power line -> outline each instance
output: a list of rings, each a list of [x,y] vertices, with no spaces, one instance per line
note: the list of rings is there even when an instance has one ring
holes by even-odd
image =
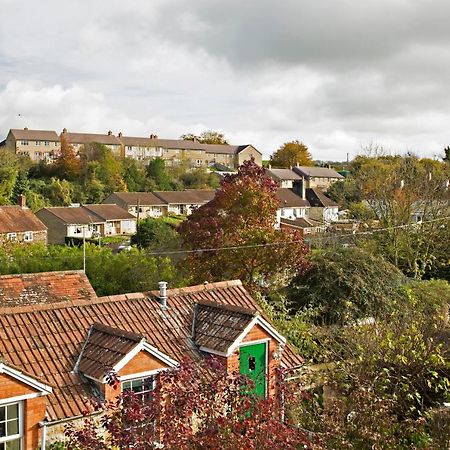
[[[283,246],[301,243],[304,243],[304,239],[296,240],[273,243],[255,244],[249,244],[237,246],[233,246],[209,248],[199,249],[179,250],[156,252],[146,252],[144,256],[158,256],[182,254],[188,254],[210,252],[224,251],[245,249]],[[324,234],[324,237],[340,238],[341,237],[350,237],[374,234],[398,229],[417,228],[423,225],[443,221],[450,220],[450,216],[445,216],[425,221],[409,224],[405,224],[382,228],[375,228],[370,230],[358,232],[355,231],[341,234]],[[82,255],[57,256],[47,255],[49,256],[33,257],[32,260],[47,259],[60,259],[64,260],[77,259],[82,259]],[[95,256],[86,256],[86,259],[90,259],[95,258]],[[319,235],[314,235],[314,237],[322,237]],[[30,260],[30,255],[25,258]]]

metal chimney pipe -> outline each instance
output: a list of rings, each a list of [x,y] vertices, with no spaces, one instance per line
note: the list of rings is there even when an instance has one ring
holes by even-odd
[[[158,283],[159,287],[159,300],[163,308],[166,308],[167,306],[167,282],[163,281],[161,281]]]

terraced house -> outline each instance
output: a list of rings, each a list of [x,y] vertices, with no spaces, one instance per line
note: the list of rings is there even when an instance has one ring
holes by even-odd
[[[155,387],[160,372],[175,366],[187,355],[196,360],[215,355],[222,360],[229,373],[236,371],[246,374],[255,381],[256,392],[263,397],[273,395],[277,388],[277,368],[281,366],[293,370],[302,365],[302,361],[282,336],[264,316],[261,310],[239,281],[230,281],[177,289],[166,289],[166,283],[160,281],[160,290],[98,298],[84,273],[77,271],[0,276],[0,321],[2,332],[0,347],[2,358],[0,365],[0,421],[4,426],[0,443],[11,449],[31,450],[62,437],[64,423],[82,418],[88,399],[113,399],[123,391],[130,389],[144,396]],[[115,391],[107,384],[105,376],[112,367],[117,374],[121,388]]]
[[[31,130],[27,128],[22,129],[11,129],[4,141],[0,142],[0,148],[14,153],[18,155],[25,155],[30,157],[34,161],[44,160],[45,161],[51,161],[60,150],[60,139],[55,131],[39,130]]]

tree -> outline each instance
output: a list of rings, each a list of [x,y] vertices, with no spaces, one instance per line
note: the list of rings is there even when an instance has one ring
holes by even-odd
[[[289,297],[293,303],[293,310],[307,311],[314,322],[321,324],[347,324],[369,316],[380,317],[390,313],[394,301],[401,298],[398,289],[405,280],[404,276],[396,267],[379,257],[357,248],[335,249],[318,252],[312,255],[310,268],[304,275],[296,278],[291,285],[289,292]]]
[[[10,200],[13,195],[13,191],[19,171],[19,167],[18,161],[16,156],[10,152],[1,150],[0,153],[0,204],[8,204]]]
[[[445,162],[450,164],[450,146],[448,146],[444,148],[444,155],[443,159]]]
[[[183,134],[180,139],[184,140],[197,141],[204,144],[222,144],[220,145],[229,144],[223,133],[216,131],[210,130],[202,132],[199,137],[192,133]]]
[[[313,166],[314,164],[312,157],[306,145],[300,141],[296,140],[297,141],[286,142],[272,155],[270,159],[270,163],[275,167],[282,167],[286,168],[294,166]]]
[[[67,140],[63,135],[61,138],[61,149],[54,162],[55,174],[59,179],[65,179],[70,181],[77,180],[81,173],[81,165],[80,160],[75,151],[73,147]]]
[[[154,182],[156,190],[171,190],[171,186],[170,179],[167,173],[164,160],[158,157],[153,159],[149,162],[147,168],[147,174],[148,178]]]
[[[140,248],[150,248],[153,250],[167,250],[177,248],[179,247],[179,236],[175,229],[163,219],[159,219],[147,218],[148,219],[141,220],[138,225],[136,234],[131,237],[131,244],[136,245]]]
[[[12,203],[17,204],[19,195],[27,195],[28,191],[30,187],[30,183],[26,175],[23,174],[19,172],[14,185],[11,197],[11,199],[10,199]]]
[[[251,160],[240,166],[237,174],[226,176],[212,201],[196,210],[178,229],[184,245],[199,252],[190,253],[183,265],[187,266],[195,282],[214,281],[240,278],[250,289],[255,290],[283,284],[294,275],[300,273],[306,266],[305,256],[307,252],[300,235],[275,229],[276,212],[279,202],[275,195],[277,183],[265,176],[265,171]]]
[[[122,176],[127,186],[127,190],[131,192],[139,192],[145,190],[146,180],[146,176],[145,167],[139,162],[131,158],[124,158],[123,163]]]
[[[210,449],[237,450],[257,449],[266,450],[294,450],[300,448],[308,449],[310,443],[305,432],[291,423],[287,418],[282,420],[282,404],[279,397],[264,399],[249,394],[247,386],[250,382],[236,374],[227,375],[223,367],[215,358],[203,364],[195,363],[187,357],[179,367],[161,373],[152,397],[144,402],[136,394],[128,393],[119,396],[118,400],[106,403],[103,408],[106,412],[101,421],[102,427],[106,432],[101,433],[92,418],[86,418],[80,429],[71,424],[66,431],[67,448],[82,450],[101,450],[126,449],[147,450],[161,448],[169,450]],[[284,395],[283,406],[292,404],[297,400],[285,382],[280,384],[278,391]],[[116,385],[114,374],[110,377],[112,386]]]

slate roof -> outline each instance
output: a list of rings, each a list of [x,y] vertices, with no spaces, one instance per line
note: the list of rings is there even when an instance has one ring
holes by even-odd
[[[302,180],[302,177],[291,169],[282,168],[278,169],[277,168],[273,168],[271,169],[266,169],[266,173],[274,178],[281,180]]]
[[[76,365],[76,370],[83,374],[99,380],[102,380],[107,371],[113,368],[119,362],[134,348],[145,338],[135,333],[125,331],[98,323],[94,323],[90,328],[85,342]]]
[[[176,191],[154,191],[153,193],[167,204],[202,204],[207,203],[213,199],[215,195],[216,191],[215,190],[201,189],[188,189],[190,190]]]
[[[227,350],[241,334],[246,327],[254,318],[257,313],[257,310],[228,305],[220,305],[212,302],[202,301],[197,303],[194,314],[193,333],[194,342],[198,347],[202,347],[226,353]]]
[[[197,360],[202,357],[192,340],[192,322],[195,303],[206,301],[237,306],[253,310],[261,310],[239,281],[229,281],[177,289],[168,290],[168,309],[163,310],[156,296],[158,292],[137,293],[98,298],[92,295],[82,298],[51,303],[45,299],[37,306],[34,301],[30,305],[14,307],[0,307],[0,354],[6,361],[19,367],[55,387],[48,399],[47,413],[50,421],[80,416],[86,408],[86,402],[93,394],[90,387],[80,375],[73,370],[80,354],[88,331],[95,322],[145,337],[148,343],[176,361],[181,361],[186,354]],[[302,360],[287,344],[283,353],[282,362],[288,369],[302,365]],[[93,288],[85,277],[81,277],[76,292],[81,289],[89,291]],[[39,285],[48,274],[29,274],[34,280],[34,285]],[[66,285],[64,273],[56,273],[61,290]],[[3,286],[0,277],[0,291]],[[74,273],[80,278],[79,272]]]
[[[293,171],[302,176],[309,177],[334,178],[343,179],[344,177],[333,169],[324,167],[308,166],[297,166],[293,167]]]
[[[101,223],[105,221],[135,219],[135,217],[122,208],[115,204],[101,204],[99,205],[83,205],[71,207],[53,207],[43,208],[43,210],[50,212],[66,224],[82,224]],[[39,214],[41,210],[36,213]]]
[[[114,203],[124,208],[137,205],[138,203],[142,206],[157,206],[166,205],[166,202],[151,192],[114,192],[107,197],[104,201],[104,203]]]
[[[322,192],[318,189],[312,188],[307,188],[305,194],[307,200],[312,207],[327,207],[338,206],[338,204],[333,201]]]
[[[37,304],[58,303],[64,301],[91,300],[97,298],[96,294],[89,282],[85,274],[81,271],[63,271],[59,272],[45,272],[37,274],[22,274],[0,275],[0,308],[18,306]]]
[[[0,206],[0,233],[35,231],[44,231],[48,229],[30,209],[13,205],[15,206]]]
[[[278,188],[276,192],[276,196],[280,202],[279,208],[287,207],[285,208],[294,207],[308,207],[310,206],[309,202],[296,193],[292,189],[284,188]]]
[[[40,130],[18,129],[11,129],[10,131],[13,136],[17,140],[35,140],[48,141],[59,142],[60,140],[59,136],[55,131],[45,130]]]
[[[64,132],[61,134],[66,138],[69,143],[76,144],[88,144],[96,142],[101,144],[110,145],[121,145],[120,141],[115,135],[111,134],[80,133]]]

